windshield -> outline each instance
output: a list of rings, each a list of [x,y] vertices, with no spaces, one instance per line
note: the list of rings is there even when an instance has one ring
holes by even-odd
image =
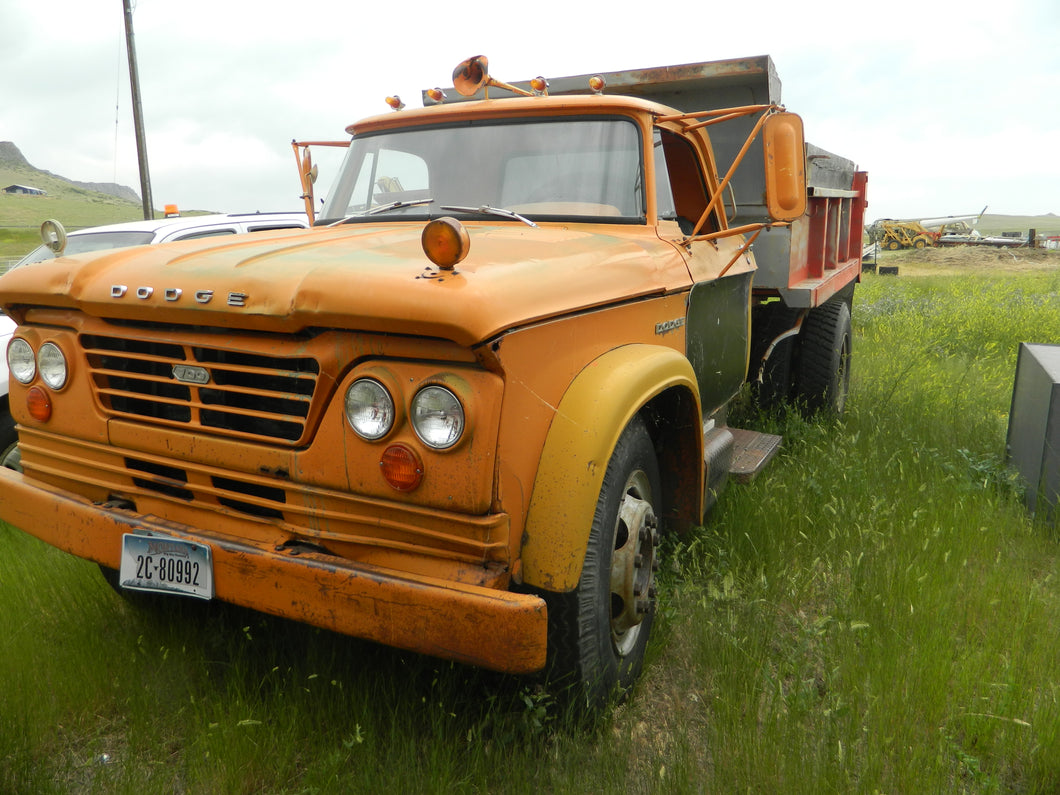
[[[154,237],[154,232],[139,231],[99,232],[98,233],[72,234],[67,238],[66,246],[63,252],[63,256],[132,246],[151,243]],[[13,267],[50,260],[60,256],[45,245],[41,245],[22,258]]]
[[[508,210],[526,217],[568,219],[574,217],[596,221],[643,222],[645,211],[640,138],[637,126],[629,119],[597,118],[589,119],[504,120],[394,131],[354,138],[339,177],[320,216],[323,223],[349,218],[377,219],[390,214],[416,219],[469,211]]]

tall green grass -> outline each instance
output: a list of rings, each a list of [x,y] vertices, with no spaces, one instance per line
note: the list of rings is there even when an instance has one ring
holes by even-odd
[[[1028,517],[1003,456],[1018,343],[1060,341],[1060,275],[1047,273],[992,278],[866,278],[855,303],[855,380],[844,420],[808,423],[794,414],[744,417],[758,427],[785,433],[782,455],[752,485],[730,488],[704,528],[668,545],[672,555],[646,673],[630,699],[590,724],[576,719],[536,683],[395,651],[221,605],[191,603],[129,604],[108,589],[94,567],[0,526],[0,673],[0,793],[149,792],[321,793],[390,790],[425,792],[786,792],[1056,792],[1060,787],[1060,602],[1056,528]]]

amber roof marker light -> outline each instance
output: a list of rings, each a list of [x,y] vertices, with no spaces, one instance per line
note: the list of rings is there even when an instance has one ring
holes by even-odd
[[[467,230],[457,219],[448,216],[444,216],[428,223],[421,234],[421,245],[428,258],[442,270],[453,270],[457,264],[467,256],[470,248],[470,239]]]

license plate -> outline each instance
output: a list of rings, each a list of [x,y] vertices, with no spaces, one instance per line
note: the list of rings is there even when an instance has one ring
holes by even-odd
[[[124,534],[123,538],[119,580],[122,587],[137,590],[185,595],[209,600],[214,595],[211,551],[209,546],[165,536],[130,534]]]

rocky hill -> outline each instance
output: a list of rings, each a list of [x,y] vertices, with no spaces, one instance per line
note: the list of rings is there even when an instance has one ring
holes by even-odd
[[[72,180],[32,166],[13,142],[0,140],[0,172],[13,172],[21,176],[17,184],[27,184],[50,191],[48,184],[55,180],[77,188],[107,195],[135,203],[141,203],[140,195],[130,187],[113,183],[83,182]]]

